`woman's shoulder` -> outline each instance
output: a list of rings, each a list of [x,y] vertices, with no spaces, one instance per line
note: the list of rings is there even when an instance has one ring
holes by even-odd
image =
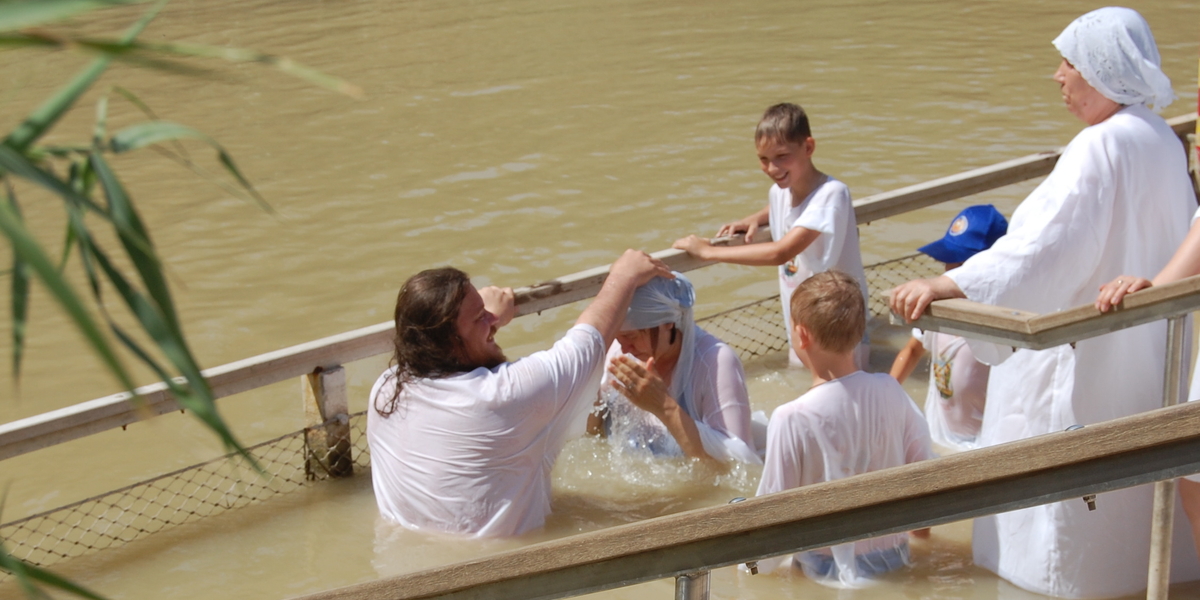
[[[710,365],[732,359],[740,362],[736,352],[732,347],[719,338],[696,325],[695,353],[696,359]]]

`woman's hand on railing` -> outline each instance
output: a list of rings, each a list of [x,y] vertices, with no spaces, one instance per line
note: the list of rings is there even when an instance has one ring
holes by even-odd
[[[953,280],[943,275],[935,278],[913,280],[892,289],[890,293],[889,306],[892,312],[902,317],[908,322],[914,321],[920,317],[932,301],[951,298],[965,298],[965,295]]]
[[[1145,278],[1123,275],[1101,286],[1099,293],[1094,305],[1102,314],[1119,305],[1127,294],[1151,287],[1153,283]]]

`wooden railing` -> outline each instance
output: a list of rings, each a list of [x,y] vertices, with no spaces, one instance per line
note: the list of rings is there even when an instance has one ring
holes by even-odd
[[[342,364],[389,352],[393,325],[386,322],[213,368],[203,371],[216,397],[220,398],[300,376],[336,369]],[[135,422],[147,417],[180,409],[162,382],[137,388],[138,402],[127,391],[5,424],[0,426],[0,460]],[[872,196],[855,203],[857,222],[863,223],[1043,175],[1052,169],[1060,151],[1041,153],[913,186]],[[607,274],[609,267],[603,266],[517,290],[518,315],[530,314],[594,296]],[[674,249],[655,253],[679,272],[708,265]],[[1171,119],[1169,123],[1180,136],[1194,129],[1196,116],[1192,114]],[[755,242],[769,238],[767,231],[761,231]],[[737,239],[726,239],[719,243],[738,243]]]
[[[336,371],[342,364],[390,352],[393,327],[390,321],[208,369],[203,371],[217,399],[297,377]],[[137,388],[138,403],[128,391],[0,425],[0,460],[129,424],[151,416],[180,410],[162,382]],[[1047,174],[1060,156],[1060,151],[1044,152],[869,197],[855,203],[856,219],[861,224]],[[526,315],[595,296],[609,269],[602,266],[517,290],[518,315]],[[675,249],[654,253],[678,271],[686,271],[712,264],[697,260]],[[1168,122],[1181,138],[1195,129],[1196,114],[1172,118]],[[761,229],[754,242],[769,240],[769,232]],[[321,405],[309,411],[323,416],[331,412]],[[727,238],[716,243],[737,244],[740,240]],[[314,393],[318,402],[329,393]],[[309,384],[319,386],[319,381],[309,376]]]
[[[741,503],[695,510],[548,542],[484,558],[305,596],[304,600],[531,599],[563,598],[848,542],[1063,500],[1079,499],[1096,494],[1200,472],[1200,401],[1047,435],[759,497]],[[1089,305],[1043,316],[955,299],[935,302],[914,326],[929,330],[967,333],[1017,347],[1044,348],[1084,339],[1165,318],[1176,318],[1200,308],[1199,276],[1128,295],[1119,309],[1102,315]]]

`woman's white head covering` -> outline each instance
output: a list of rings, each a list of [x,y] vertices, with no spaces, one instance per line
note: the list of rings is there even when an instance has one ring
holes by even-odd
[[[1122,105],[1144,104],[1156,109],[1163,109],[1175,99],[1169,78],[1161,71],[1161,59],[1148,23],[1135,10],[1119,7],[1106,7],[1088,13],[1074,20],[1053,42],[1063,57],[1075,67],[1089,84],[1107,98]]]
[[[636,290],[622,326],[622,331],[649,329],[668,323],[674,324],[683,338],[679,359],[672,373],[669,393],[692,419],[699,420],[692,402],[692,378],[691,374],[695,351],[696,328],[693,315],[695,296],[693,285],[682,273],[674,272],[675,279],[656,277]]]

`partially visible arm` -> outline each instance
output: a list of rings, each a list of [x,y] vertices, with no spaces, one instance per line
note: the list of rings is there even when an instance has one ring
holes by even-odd
[[[720,344],[711,351],[697,356],[697,361],[692,368],[694,374],[703,369],[707,382],[694,384],[693,390],[700,420],[715,431],[728,437],[741,439],[751,450],[758,451],[754,443],[750,404],[743,367],[736,353],[728,346]]]
[[[1155,286],[1176,281],[1195,275],[1200,274],[1200,220],[1193,224],[1184,240],[1168,263],[1152,281]]]
[[[755,266],[776,266],[784,264],[803,251],[816,240],[821,232],[803,227],[793,227],[782,239],[766,243],[737,246],[714,246],[707,240],[693,235],[676,241],[672,248],[684,250],[698,259]]]
[[[769,210],[770,206],[769,204],[757,212],[738,221],[725,224],[718,230],[716,237],[721,237],[744,233],[744,239],[747,244],[752,240],[758,228],[769,223]]]
[[[915,337],[912,337],[897,355],[890,370],[890,375],[902,384],[909,377],[925,353],[925,348],[921,341]]]
[[[657,276],[675,278],[668,266],[660,260],[653,258],[641,251],[627,250],[613,265],[599,292],[593,301],[583,312],[575,323],[594,326],[604,339],[604,347],[608,348],[612,344],[625,316],[636,288]]]
[[[931,302],[942,299],[967,297],[954,281],[947,276],[943,275],[935,278],[913,280],[892,289],[890,293],[889,306],[892,312],[903,317],[907,322],[911,322],[920,317]]]
[[[500,328],[511,322],[515,315],[515,295],[512,288],[501,288],[493,286],[488,286],[478,290],[486,310],[497,317],[496,327]]]
[[[1121,303],[1125,295],[1156,285],[1169,283],[1200,274],[1200,220],[1196,220],[1193,224],[1184,240],[1167,263],[1151,282],[1138,276],[1123,275],[1102,286],[1094,306],[1099,310],[1105,312]]]

